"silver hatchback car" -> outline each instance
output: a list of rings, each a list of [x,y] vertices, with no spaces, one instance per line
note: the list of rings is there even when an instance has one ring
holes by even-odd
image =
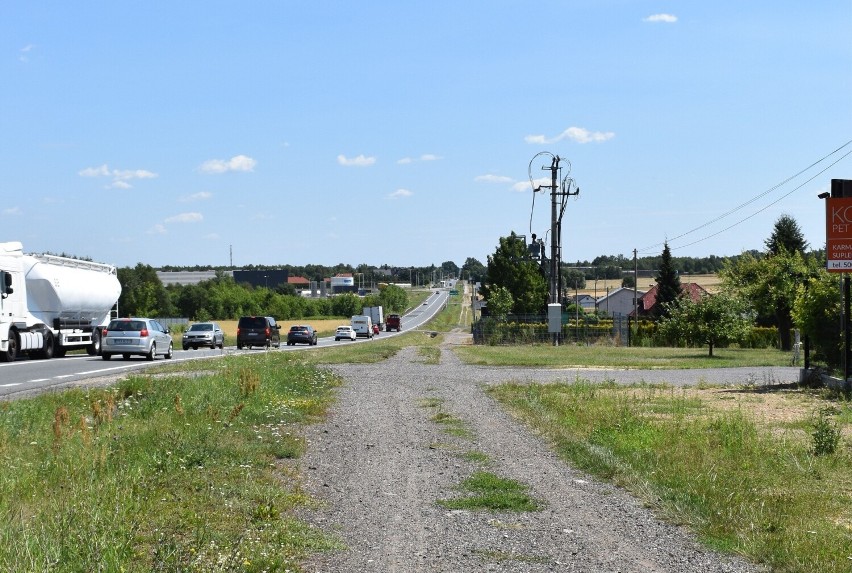
[[[153,319],[132,317],[132,318],[113,319],[102,333],[101,357],[105,360],[109,360],[114,354],[121,354],[126,361],[132,355],[141,355],[152,361],[159,354],[168,359],[172,358],[173,352],[173,344],[169,329]]]

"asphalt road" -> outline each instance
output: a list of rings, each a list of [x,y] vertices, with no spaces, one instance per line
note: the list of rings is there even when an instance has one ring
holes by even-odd
[[[166,359],[158,358],[152,362],[142,357],[132,357],[127,361],[116,357],[106,362],[100,356],[73,355],[47,360],[35,360],[24,357],[12,363],[0,363],[0,400],[14,398],[78,383],[93,378],[121,375],[131,371],[142,370]],[[444,307],[450,295],[447,290],[439,290],[429,296],[424,303],[403,315],[402,333],[420,329]],[[237,350],[234,346],[219,349],[180,350],[180,340],[176,339],[172,362],[254,352],[265,352],[261,348]],[[328,347],[343,344],[357,344],[370,343],[370,339],[359,339],[355,342],[335,341],[333,336],[318,339],[317,346],[298,345],[286,346],[286,333],[282,333],[282,347],[273,351],[297,351]],[[394,332],[381,332],[379,339],[402,334]]]

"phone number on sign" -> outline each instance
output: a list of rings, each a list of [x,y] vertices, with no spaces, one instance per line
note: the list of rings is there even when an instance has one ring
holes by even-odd
[[[827,270],[845,270],[852,271],[852,260],[828,260],[827,263]]]

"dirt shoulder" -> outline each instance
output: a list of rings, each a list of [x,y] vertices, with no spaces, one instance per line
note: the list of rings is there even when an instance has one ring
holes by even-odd
[[[572,469],[552,453],[545,444],[504,412],[484,391],[485,386],[532,375],[551,380],[558,374],[548,371],[536,372],[465,366],[445,347],[440,364],[424,364],[416,349],[410,347],[382,364],[333,366],[346,381],[325,423],[307,428],[307,452],[299,462],[306,489],[318,501],[318,508],[301,516],[311,524],[337,535],[346,549],[318,555],[303,566],[309,572],[559,571],[632,572],[748,572],[760,570],[738,559],[719,555],[700,547],[688,531],[660,520],[628,494]],[[457,486],[474,472],[483,469],[529,486],[533,496],[544,503],[544,509],[526,514],[447,510],[436,502],[462,495]],[[465,431],[453,436],[432,419],[438,411],[463,421]],[[560,379],[572,379],[563,371]]]

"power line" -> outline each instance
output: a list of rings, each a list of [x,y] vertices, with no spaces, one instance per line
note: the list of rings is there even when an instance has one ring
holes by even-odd
[[[677,236],[666,240],[669,244],[672,242],[687,236],[715,223],[746,207],[790,182],[851,144],[851,139],[838,148],[791,176],[756,196],[711,220],[703,224]],[[809,182],[852,153],[851,150],[821,171],[783,196],[748,216],[722,230],[687,244],[672,248],[673,250],[690,246],[716,236],[759,214],[788,196]],[[650,250],[665,244],[661,242],[639,249],[644,255],[653,251]]]
[[[852,153],[852,151],[850,151],[807,180],[784,195],[748,216],[742,219],[730,226],[717,232],[687,244],[676,247],[678,249],[691,246],[718,235],[748,220],[784,199],[829,169],[836,164],[844,159]]]

